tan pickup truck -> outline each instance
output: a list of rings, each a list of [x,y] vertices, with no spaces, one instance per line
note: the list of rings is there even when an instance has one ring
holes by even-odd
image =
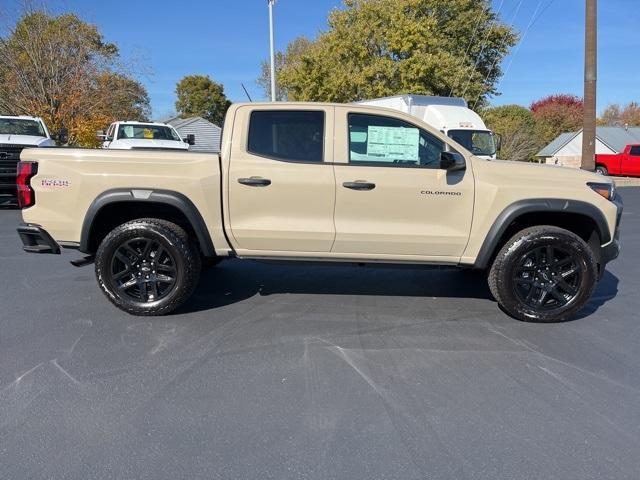
[[[548,166],[478,159],[448,137],[415,118],[396,111],[360,105],[305,103],[234,104],[227,113],[220,155],[167,151],[118,151],[70,149],[35,149],[22,152],[18,181],[24,224],[18,229],[27,252],[59,253],[61,248],[75,248],[87,255],[84,263],[94,262],[98,282],[108,299],[121,309],[136,315],[168,314],[188,299],[197,284],[201,268],[227,258],[448,265],[488,270],[490,290],[503,308],[515,318],[531,321],[559,321],[575,315],[589,300],[607,262],[618,256],[618,229],[623,206],[611,180],[587,172]]]

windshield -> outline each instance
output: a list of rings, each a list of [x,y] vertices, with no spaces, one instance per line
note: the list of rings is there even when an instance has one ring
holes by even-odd
[[[0,118],[0,134],[5,134],[24,135],[44,137],[47,136],[41,123],[35,120],[8,118]]]
[[[181,141],[180,137],[175,132],[173,129],[167,126],[155,125],[144,125],[129,124],[125,125],[121,125],[119,129],[117,139],[169,140]]]
[[[496,146],[493,133],[489,131],[467,130],[448,130],[448,136],[468,150],[475,155],[492,156],[496,153]]]

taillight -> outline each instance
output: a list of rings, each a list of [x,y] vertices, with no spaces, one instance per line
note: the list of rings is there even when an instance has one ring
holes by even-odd
[[[17,180],[16,178],[17,190],[18,204],[21,209],[27,208],[35,204],[35,193],[30,183],[32,177],[37,174],[37,163],[33,162],[18,162],[17,169]]]

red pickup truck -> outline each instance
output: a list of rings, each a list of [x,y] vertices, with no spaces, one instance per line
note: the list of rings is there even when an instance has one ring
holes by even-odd
[[[619,154],[596,154],[596,172],[603,175],[618,175],[640,177],[640,144],[635,145],[631,144],[626,146],[623,152]]]

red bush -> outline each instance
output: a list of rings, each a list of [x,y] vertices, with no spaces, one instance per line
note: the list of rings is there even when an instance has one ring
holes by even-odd
[[[570,108],[577,108],[581,109],[584,107],[584,103],[583,99],[577,96],[568,94],[558,94],[545,97],[531,104],[530,109],[534,114],[539,112],[540,110],[552,105],[558,105]]]

